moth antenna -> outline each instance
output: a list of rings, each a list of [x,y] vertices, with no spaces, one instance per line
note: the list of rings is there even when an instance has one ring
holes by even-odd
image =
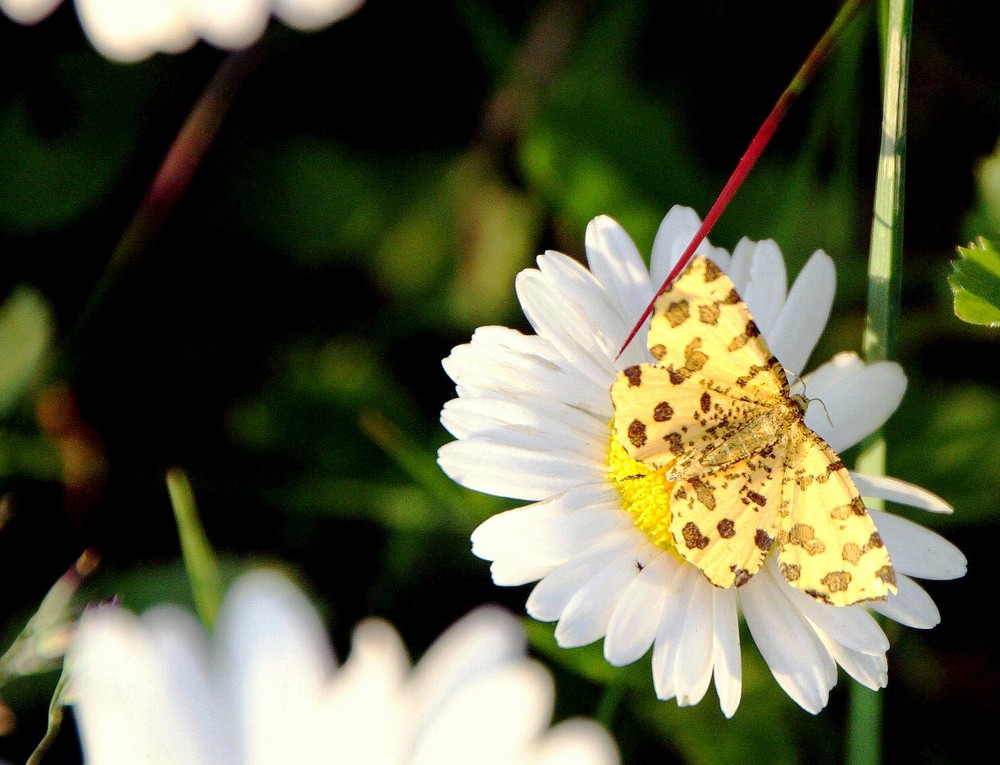
[[[820,403],[824,410],[827,420],[832,427],[834,424],[830,415],[828,409],[822,399],[816,398],[810,398],[806,393],[806,386],[803,378],[796,374],[787,370],[785,370],[787,376],[794,378],[791,387],[798,384],[802,386],[802,395],[805,399],[807,403],[811,403],[815,401]]]

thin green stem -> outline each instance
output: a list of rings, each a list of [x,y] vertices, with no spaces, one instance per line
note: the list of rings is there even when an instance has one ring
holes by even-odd
[[[869,276],[868,307],[863,342],[864,356],[870,362],[891,359],[897,354],[903,241],[906,117],[909,52],[912,23],[912,2],[908,0],[884,0],[887,6],[885,27],[882,140],[878,163],[869,259]],[[854,683],[851,690],[846,761],[854,765],[878,765],[881,761],[882,696]],[[881,429],[866,441],[857,464],[859,471],[881,475],[885,473],[886,445]]]
[[[64,705],[63,695],[68,683],[68,675],[65,666],[58,681],[49,706],[48,725],[44,736],[28,758],[25,765],[39,765],[59,734],[64,716]]]
[[[178,468],[172,468],[167,473],[166,481],[177,524],[183,556],[196,608],[202,622],[209,631],[213,628],[221,604],[223,587],[218,563],[201,525],[192,488],[184,472]]]
[[[760,127],[693,238],[633,327],[618,353],[618,357],[631,342],[652,312],[656,299],[682,270],[723,212],[763,152],[783,118],[828,57],[836,42],[841,38],[851,22],[868,0],[846,0],[831,24],[809,54]]]

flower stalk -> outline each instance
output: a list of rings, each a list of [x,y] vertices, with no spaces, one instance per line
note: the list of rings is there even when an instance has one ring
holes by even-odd
[[[880,17],[883,67],[883,106],[882,139],[878,162],[868,269],[868,306],[863,341],[863,353],[868,362],[892,359],[897,355],[903,240],[906,116],[909,52],[912,23],[912,3],[907,0],[883,0]],[[881,761],[882,698],[879,694],[870,692],[859,685],[853,685],[850,697],[846,761],[860,765],[878,765]],[[866,441],[858,461],[858,471],[884,476],[886,465],[886,442],[881,428]],[[868,500],[881,510],[882,500]]]

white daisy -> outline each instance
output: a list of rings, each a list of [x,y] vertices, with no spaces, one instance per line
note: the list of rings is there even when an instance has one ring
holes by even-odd
[[[86,765],[268,765],[363,762],[372,765],[457,765],[473,761],[497,765],[613,765],[619,762],[616,746],[602,727],[588,720],[573,719],[548,728],[553,708],[553,679],[540,664],[526,658],[524,632],[512,615],[496,607],[481,607],[448,629],[413,667],[398,634],[389,623],[374,618],[362,622],[354,632],[350,658],[338,667],[319,617],[308,601],[286,578],[273,571],[255,571],[241,577],[228,592],[211,640],[191,614],[174,606],[158,606],[139,618],[118,607],[100,607],[84,613],[68,662],[72,698]]]
[[[634,662],[651,649],[656,696],[690,706],[701,701],[713,677],[724,715],[734,715],[742,688],[738,615],[741,611],[759,650],[780,686],[803,708],[815,714],[825,706],[837,679],[837,664],[869,689],[887,684],[886,639],[869,608],[911,627],[930,628],[940,621],[934,602],[912,578],[949,579],[965,573],[965,558],[957,548],[926,528],[890,513],[871,511],[898,574],[898,593],[882,603],[843,607],[824,606],[786,583],[771,557],[745,587],[716,589],[698,569],[661,548],[625,508],[609,465],[609,429],[614,413],[609,389],[620,369],[653,361],[640,334],[616,362],[615,358],[633,323],[701,224],[693,210],[675,206],[665,218],[654,241],[649,272],[626,231],[608,217],[596,218],[587,229],[586,246],[590,271],[565,255],[549,251],[538,258],[538,268],[519,273],[515,289],[536,336],[497,326],[478,328],[469,344],[456,347],[443,363],[459,394],[443,408],[441,422],[457,439],[439,450],[439,465],[458,483],[479,491],[534,503],[487,519],[472,535],[473,553],[490,561],[494,583],[509,586],[538,581],[526,603],[529,614],[542,621],[558,621],[554,634],[562,647],[582,646],[603,637],[605,657],[615,666]],[[775,242],[742,239],[731,254],[706,242],[698,249],[730,275],[773,352],[787,371],[801,373],[829,317],[836,282],[832,259],[817,250],[788,291],[784,260]],[[907,381],[896,363],[865,364],[855,353],[842,353],[803,378],[810,397],[824,403],[809,409],[805,422],[839,452],[881,427],[900,403]],[[929,492],[896,479],[852,474],[861,493],[937,512],[950,512],[951,507]]]
[[[298,30],[315,30],[331,24],[356,10],[364,0],[189,0],[74,0],[81,25],[95,47],[107,58],[128,62],[141,60],[159,52],[178,53],[188,49],[200,38],[222,49],[241,49],[250,45],[260,37],[272,15]],[[14,20],[24,24],[33,24],[48,16],[62,0],[0,0],[0,9]]]

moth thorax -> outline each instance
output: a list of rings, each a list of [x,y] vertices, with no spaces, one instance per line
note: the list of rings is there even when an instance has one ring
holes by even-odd
[[[785,405],[776,407],[751,418],[724,435],[722,439],[701,451],[690,454],[681,459],[667,475],[668,480],[693,477],[703,472],[713,471],[746,459],[767,450],[785,436],[793,423],[802,419],[804,412],[804,397],[801,402],[790,396],[791,401]]]
[[[801,394],[795,394],[790,396],[789,395],[790,400],[796,404],[801,411],[801,413],[804,417],[810,400]]]

